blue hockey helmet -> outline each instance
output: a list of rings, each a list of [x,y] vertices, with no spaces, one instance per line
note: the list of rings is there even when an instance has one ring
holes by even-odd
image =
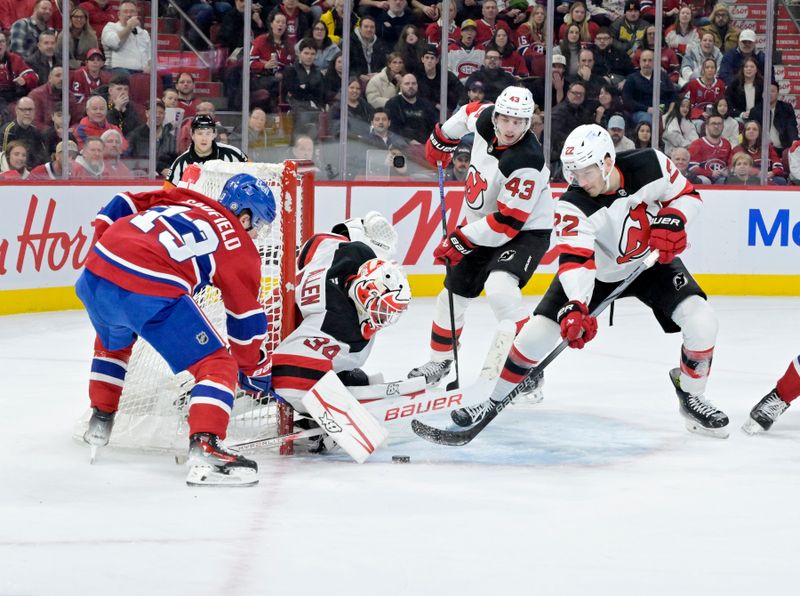
[[[226,182],[218,201],[238,217],[246,209],[250,211],[251,219],[251,229],[259,230],[264,226],[270,224],[275,219],[276,211],[276,203],[273,193],[264,181],[249,174],[242,173],[233,176]]]

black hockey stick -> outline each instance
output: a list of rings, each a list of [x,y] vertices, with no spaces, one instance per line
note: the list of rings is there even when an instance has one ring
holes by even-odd
[[[460,384],[460,380],[458,354],[458,339],[456,333],[453,292],[447,287],[449,310],[454,365],[456,378],[446,386],[446,390],[458,389]],[[444,172],[441,161],[437,162],[441,217],[443,240],[447,238],[448,234],[447,230],[446,209],[444,187]],[[451,278],[451,268],[449,263],[446,259],[445,264],[447,278]]]
[[[524,380],[490,409],[482,420],[473,426],[463,430],[449,430],[432,427],[414,419],[411,424],[413,432],[422,438],[434,443],[451,446],[462,446],[468,444],[506,408],[523,389]],[[595,317],[600,314],[623,293],[640,274],[651,267],[658,258],[658,251],[654,250],[644,261],[621,282],[591,313]],[[568,341],[564,339],[539,363],[528,372],[526,379],[534,377],[543,371],[568,345]]]

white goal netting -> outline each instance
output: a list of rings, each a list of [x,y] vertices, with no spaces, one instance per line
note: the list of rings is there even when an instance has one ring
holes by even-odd
[[[257,244],[261,257],[261,287],[259,300],[267,313],[269,325],[267,347],[270,352],[293,329],[294,299],[294,264],[298,246],[312,230],[313,178],[300,170],[294,161],[278,164],[256,163],[230,163],[217,160],[203,163],[200,177],[193,189],[213,198],[218,197],[226,181],[235,174],[249,173],[266,181],[278,202],[275,221],[258,235]],[[189,394],[194,384],[194,378],[186,371],[174,376],[162,357],[145,340],[139,339],[134,347],[110,442],[110,446],[150,451],[183,451],[188,445],[188,424]],[[285,406],[280,406],[272,399],[255,400],[241,392],[236,396],[228,428],[227,444],[233,444],[275,434],[283,427],[282,433],[291,428],[291,411]],[[219,290],[210,285],[193,297],[223,337],[227,337],[225,312]],[[75,436],[81,438],[92,411],[88,411],[76,425]],[[282,453],[290,451],[291,447],[283,447]]]

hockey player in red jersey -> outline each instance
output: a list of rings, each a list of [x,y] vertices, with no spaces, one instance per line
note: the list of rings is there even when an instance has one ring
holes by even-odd
[[[597,319],[589,314],[653,250],[659,250],[658,263],[638,276],[622,296],[634,296],[650,307],[665,333],[681,332],[683,337],[679,365],[668,373],[680,401],[680,410],[690,431],[721,438],[727,437],[728,417],[704,398],[718,327],[716,316],[700,287],[677,256],[687,247],[686,226],[698,213],[703,203],[693,187],[663,153],[649,148],[615,155],[613,141],[605,129],[593,124],[578,126],[566,139],[560,156],[569,186],[556,205],[555,228],[560,253],[558,274],[537,307],[534,314],[516,338],[489,401],[453,413],[453,420],[463,426],[479,421],[496,402],[500,402],[554,346],[559,337],[568,340],[570,347],[581,349],[597,335]]]
[[[449,234],[434,251],[435,263],[451,265],[444,289],[439,293],[431,334],[431,361],[410,371],[409,376],[424,376],[429,384],[438,382],[449,372],[452,361],[452,337],[447,288],[453,292],[455,335],[460,337],[468,304],[484,290],[497,321],[510,320],[520,328],[529,314],[522,301],[521,288],[526,285],[550,245],[554,204],[549,185],[549,171],[544,162],[541,146],[529,129],[535,106],[529,90],[511,85],[503,90],[494,104],[470,103],[461,108],[441,126],[437,124],[426,146],[426,158],[434,165],[440,162],[445,169],[463,134],[475,132],[470,168],[465,183],[466,225]]]
[[[224,439],[238,381],[243,390],[255,393],[269,390],[270,362],[262,347],[267,333],[267,318],[258,300],[260,285],[260,260],[254,241],[259,229],[273,221],[276,211],[274,196],[264,182],[247,174],[238,174],[227,181],[218,202],[188,188],[179,187],[140,193],[119,193],[99,212],[95,221],[95,243],[76,288],[97,333],[88,391],[93,411],[84,439],[92,446],[93,458],[97,448],[108,444],[134,341],[141,336],[166,360],[173,372],[188,371],[195,377],[189,411],[190,442],[188,483],[192,485],[213,484],[248,485],[257,483],[257,464],[225,448],[220,441]],[[225,303],[230,350],[190,296],[211,283],[220,289]]]
[[[796,356],[790,363],[785,373],[777,382],[775,387],[754,406],[747,421],[743,426],[743,430],[749,434],[755,434],[769,430],[776,420],[800,394],[800,356]]]

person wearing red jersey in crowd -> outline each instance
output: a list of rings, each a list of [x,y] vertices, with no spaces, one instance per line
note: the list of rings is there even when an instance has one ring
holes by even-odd
[[[459,33],[460,38],[458,42],[450,45],[448,49],[448,68],[452,72],[463,82],[483,65],[484,61],[485,53],[483,49],[476,44],[476,25],[474,20],[467,19],[462,22]]]
[[[527,65],[524,59],[516,50],[515,46],[510,40],[509,35],[505,29],[498,28],[495,32],[491,40],[485,45],[485,50],[495,49],[500,53],[501,61],[501,68],[515,77],[527,77],[529,74]]]
[[[117,193],[96,217],[94,243],[75,289],[96,332],[88,393],[93,412],[83,439],[92,447],[92,457],[113,438],[114,420],[134,343],[142,337],[165,359],[174,374],[186,369],[194,378],[189,407],[189,485],[252,485],[257,483],[257,464],[227,449],[223,444],[237,386],[257,397],[270,389],[270,361],[263,344],[268,332],[268,320],[258,299],[260,288],[260,259],[254,240],[262,228],[275,220],[275,198],[264,182],[248,174],[237,174],[226,182],[217,200],[186,188],[178,187],[139,193]],[[220,289],[227,317],[228,346],[190,296],[211,283]]]
[[[568,30],[569,26],[573,24],[578,26],[580,33],[580,41],[583,43],[592,43],[599,28],[597,24],[589,20],[590,16],[587,11],[586,4],[581,0],[577,0],[570,5],[568,14],[564,16],[564,23],[559,27],[557,40],[559,41],[565,38]]]
[[[754,406],[750,413],[750,418],[743,426],[743,430],[749,434],[755,434],[768,431],[779,416],[784,413],[790,405],[800,394],[800,356],[796,356],[790,363],[784,374],[778,380],[774,388]]]
[[[682,60],[685,53],[690,45],[699,44],[699,34],[698,30],[694,25],[692,9],[690,6],[682,5],[679,10],[677,19],[675,23],[666,28],[664,35],[665,40],[668,46],[677,54],[678,58]]]
[[[460,38],[460,30],[456,23],[457,7],[457,3],[452,1],[448,3],[449,9],[449,26],[447,38],[447,45],[457,44]],[[425,39],[429,45],[433,45],[438,50],[441,43],[441,34],[443,18],[441,16],[435,23],[431,23],[425,29]]]
[[[124,139],[120,132],[115,130],[107,130],[101,136],[104,146],[104,156],[106,172],[110,178],[128,178],[133,176],[130,170],[121,158]]]
[[[34,70],[29,67],[21,56],[8,50],[8,42],[6,33],[0,32],[0,121],[8,120],[7,113],[8,105],[13,103],[19,98],[26,95],[38,85],[38,77]]]
[[[689,147],[691,161],[690,170],[693,174],[703,177],[710,183],[722,184],[728,173],[728,164],[733,150],[728,140],[722,137],[723,119],[719,114],[711,114],[706,121],[706,131],[704,136],[692,142]]]
[[[724,82],[717,77],[717,62],[712,58],[707,58],[703,63],[701,77],[689,81],[682,91],[689,98],[691,106],[690,118],[698,124],[702,124],[707,115],[711,113],[714,103],[719,99],[725,96],[726,87]]]
[[[36,108],[35,113],[35,124],[41,131],[49,125],[51,116],[56,106],[60,109],[62,100],[63,69],[60,65],[51,70],[45,83],[32,90],[27,96],[34,102]],[[77,120],[81,110],[75,101],[73,94],[68,95],[69,112],[72,117]]]
[[[678,14],[680,6],[685,0],[663,0],[663,5],[662,12],[665,24],[671,22]],[[643,19],[651,23],[655,21],[656,5],[656,0],[641,0],[640,4],[641,8],[641,14]]]
[[[83,9],[88,15],[90,25],[93,29],[98,40],[101,39],[102,32],[106,24],[113,23],[117,20],[117,12],[110,2],[110,0],[89,0],[78,5]]]
[[[77,144],[81,148],[88,137],[100,137],[105,130],[113,129],[123,133],[118,127],[108,122],[107,118],[108,110],[106,101],[102,96],[96,95],[92,95],[88,100],[86,104],[86,114],[73,129]],[[127,148],[127,141],[124,146]]]
[[[269,28],[268,32],[254,39],[249,54],[249,63],[251,78],[251,102],[265,108],[266,113],[275,113],[278,104],[280,87],[284,71],[291,63],[290,49],[287,44],[286,16],[277,10],[270,15]]]
[[[193,76],[188,72],[180,72],[175,81],[175,88],[178,96],[176,106],[184,110],[184,118],[190,118],[195,115],[197,105],[201,100],[195,96],[195,84]]]
[[[300,0],[282,0],[274,10],[281,12],[286,18],[286,43],[291,53],[293,54],[295,46],[305,35],[311,26],[311,20],[310,15],[304,12],[299,9]]]
[[[497,29],[504,29],[508,35],[509,39],[512,37],[512,31],[508,24],[504,21],[498,19],[498,7],[497,0],[484,0],[481,10],[481,18],[475,21],[476,27],[476,37],[475,42],[480,46],[491,40]]]
[[[752,158],[753,162],[752,175],[759,175],[761,169],[762,159],[762,146],[761,123],[754,120],[745,123],[741,143],[732,149],[732,158],[739,153],[746,153]],[[767,178],[770,183],[778,185],[785,185],[787,182],[785,169],[779,155],[772,144],[768,143],[768,148],[769,162],[767,168]]]
[[[80,110],[84,110],[88,99],[98,88],[108,83],[109,75],[103,69],[105,61],[102,51],[96,48],[91,48],[87,53],[84,65],[71,75],[70,80],[70,91]]]
[[[101,179],[109,177],[104,158],[104,141],[99,137],[88,137],[84,142],[79,154],[75,161],[74,166],[71,171],[71,176],[75,178],[84,179]]]
[[[64,157],[63,146],[63,142],[59,142],[51,156],[51,161],[37,166],[31,170],[30,179],[43,180],[53,180],[63,178],[63,164]],[[73,162],[78,153],[77,146],[74,141],[69,140],[67,145],[68,149],[68,159]]]
[[[530,45],[537,44],[544,47],[547,39],[545,26],[546,16],[546,12],[544,6],[537,4],[532,7],[528,20],[521,24],[515,31],[515,43],[521,52]]]
[[[5,151],[0,154],[0,178],[7,179],[19,180],[28,178],[30,173],[27,167],[28,153],[25,143],[21,141],[12,141],[6,145]]]

